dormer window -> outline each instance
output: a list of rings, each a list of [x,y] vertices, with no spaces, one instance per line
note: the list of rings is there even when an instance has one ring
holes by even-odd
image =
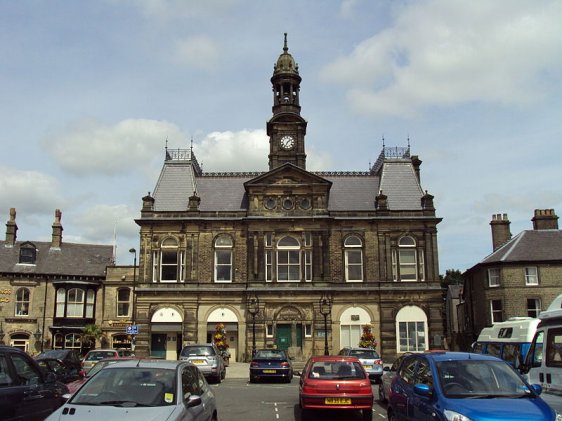
[[[17,263],[24,264],[36,264],[36,248],[33,244],[29,243],[25,243],[20,247],[19,262]]]

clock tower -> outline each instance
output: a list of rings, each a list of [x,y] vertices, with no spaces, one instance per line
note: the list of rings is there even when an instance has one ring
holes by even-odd
[[[267,132],[270,144],[269,165],[270,171],[286,163],[290,163],[306,170],[305,138],[307,123],[300,115],[299,95],[301,78],[299,74],[298,67],[288,50],[287,41],[287,36],[285,32],[283,52],[279,57],[274,67],[274,71],[271,79],[273,94],[273,115],[267,123]]]

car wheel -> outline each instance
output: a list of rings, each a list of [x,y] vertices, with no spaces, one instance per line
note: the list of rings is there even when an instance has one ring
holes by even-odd
[[[373,412],[372,409],[365,409],[363,410],[362,411],[362,421],[372,421],[372,416]]]
[[[222,381],[222,375],[219,373],[215,378],[215,382],[216,384],[220,384]]]
[[[256,378],[254,376],[250,376],[250,380],[249,378],[250,383],[256,383]]]
[[[386,399],[383,384],[382,386],[382,382],[378,387],[378,391],[379,401],[384,402],[386,402]]]
[[[226,369],[222,371],[221,375],[221,379],[224,380],[226,376]]]
[[[307,409],[301,409],[301,421],[306,421],[310,419],[312,419],[311,414],[311,410]]]
[[[390,421],[397,421],[397,420],[394,413],[393,412],[389,410],[387,413],[387,420]]]

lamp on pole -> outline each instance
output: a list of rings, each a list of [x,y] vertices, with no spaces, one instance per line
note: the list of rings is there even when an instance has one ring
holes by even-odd
[[[43,333],[39,327],[38,325],[36,332],[33,334],[35,338],[37,344],[37,342],[40,342],[42,344],[42,339]],[[42,349],[42,345],[41,346],[40,348]]]
[[[135,248],[132,248],[128,251],[133,254],[134,254],[133,277],[132,298],[132,325],[134,326],[136,323],[136,275],[137,257],[137,253]],[[134,349],[135,337],[133,334],[133,340],[132,338],[131,347],[133,351]]]
[[[3,329],[3,325],[1,320],[0,322],[0,344],[4,344],[4,341],[5,333]]]
[[[327,319],[331,312],[332,300],[328,295],[324,294],[321,298],[319,304],[320,308],[320,312],[324,318],[324,355],[329,355],[328,340],[328,334]]]
[[[247,297],[247,308],[248,312],[252,315],[252,358],[256,352],[256,337],[255,322],[255,318],[259,310],[259,299],[255,293]]]

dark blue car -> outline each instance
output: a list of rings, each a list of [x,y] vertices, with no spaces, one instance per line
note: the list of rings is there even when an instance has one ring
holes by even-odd
[[[455,352],[429,352],[421,354],[413,354],[404,358],[397,374],[392,381],[388,407],[388,421],[438,421],[500,421],[554,421],[557,415],[539,396],[542,391],[541,385],[528,385],[508,363],[498,358],[486,355]]]
[[[68,393],[68,389],[64,384],[57,381],[55,374],[42,371],[36,361],[24,352],[14,347],[0,345],[0,419],[4,421],[42,421],[65,402],[63,395]]]

